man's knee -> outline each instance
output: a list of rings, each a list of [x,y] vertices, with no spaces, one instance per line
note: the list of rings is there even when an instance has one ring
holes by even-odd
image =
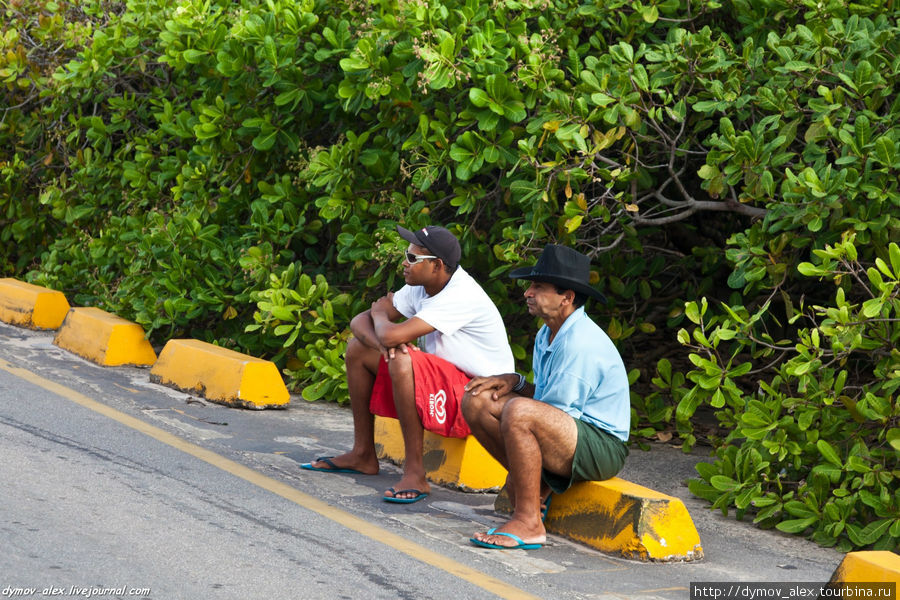
[[[481,395],[474,395],[469,392],[465,392],[460,401],[460,409],[465,420],[470,423],[476,419],[481,412],[482,400],[478,397]]]
[[[348,341],[344,356],[345,364],[348,370],[348,375],[351,371],[356,372],[360,369],[364,369],[373,374],[377,373],[378,367],[378,363],[381,359],[380,352],[366,345],[356,338],[352,338]]]
[[[388,371],[392,381],[404,378],[413,379],[413,366],[412,359],[409,354],[399,351],[395,352],[394,358],[390,359],[388,363]]]
[[[504,405],[501,417],[501,421],[504,427],[523,426],[528,426],[538,417],[533,405],[536,401],[532,399],[523,397],[513,397]]]
[[[493,414],[494,406],[494,402],[491,397],[492,390],[486,390],[476,394],[466,392],[463,396],[460,402],[460,406],[464,419],[470,424],[480,422]]]
[[[348,340],[345,352],[345,356],[349,357],[358,353],[365,349],[365,347],[359,339],[355,337],[352,337]]]

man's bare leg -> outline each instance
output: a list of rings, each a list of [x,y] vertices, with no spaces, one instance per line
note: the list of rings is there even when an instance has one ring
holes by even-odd
[[[515,510],[516,504],[516,487],[513,475],[510,471],[501,428],[501,416],[506,403],[517,396],[510,394],[495,400],[491,396],[491,391],[487,390],[475,395],[466,393],[461,402],[462,412],[473,434],[486,451],[508,471],[505,487],[511,505]],[[550,493],[550,488],[545,483],[541,482],[540,496],[541,502],[540,510],[543,510],[546,500]]]
[[[351,451],[331,459],[335,467],[355,469],[365,474],[376,474],[380,471],[374,443],[374,418],[369,408],[371,395],[379,363],[383,358],[378,350],[368,347],[355,338],[351,338],[348,343],[345,358],[348,387],[354,426],[354,443]],[[313,462],[312,465],[317,468],[328,469],[329,465],[323,462]]]
[[[508,481],[513,487],[512,492],[515,498],[515,508],[511,519],[496,531],[516,535],[526,543],[542,543],[546,541],[546,532],[540,514],[541,494],[541,469],[545,468],[555,473],[570,473],[577,439],[577,429],[573,418],[557,409],[541,402],[526,398],[514,398],[506,403],[501,418],[501,429],[511,477]],[[474,539],[500,546],[512,546],[516,543],[507,536],[491,535],[476,532]]]
[[[417,490],[424,493],[429,493],[431,488],[426,478],[423,453],[424,431],[415,403],[415,390],[412,360],[408,353],[397,353],[390,361],[389,366],[393,389],[394,402],[404,441],[405,453],[402,479],[392,487],[397,493],[386,492],[386,496],[401,499],[412,499],[418,495],[413,492],[400,493],[401,490]]]

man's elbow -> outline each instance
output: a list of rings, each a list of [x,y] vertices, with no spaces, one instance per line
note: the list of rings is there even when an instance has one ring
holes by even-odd
[[[368,310],[358,314],[352,318],[349,326],[351,331],[355,337],[360,337],[363,327],[366,322],[371,322],[371,318]]]
[[[402,336],[395,333],[395,332],[388,330],[389,331],[380,332],[376,331],[376,336],[381,345],[387,348],[393,348],[410,341]]]

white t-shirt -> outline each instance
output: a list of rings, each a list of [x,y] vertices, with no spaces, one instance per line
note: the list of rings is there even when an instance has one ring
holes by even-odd
[[[499,311],[486,293],[470,275],[459,266],[446,286],[435,296],[428,296],[423,286],[404,286],[393,295],[393,303],[396,309],[407,318],[417,317],[436,329],[419,340],[419,348],[453,363],[462,371],[472,376],[484,376],[515,372],[514,359]]]

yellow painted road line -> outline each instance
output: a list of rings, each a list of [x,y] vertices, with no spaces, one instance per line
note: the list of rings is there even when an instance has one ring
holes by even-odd
[[[454,575],[499,597],[511,599],[539,599],[533,595],[415,543],[294,488],[238,463],[99,402],[71,389],[46,379],[32,372],[0,359],[0,369],[102,415],[244,480],[323,516],[349,529],[401,552],[419,561]]]

